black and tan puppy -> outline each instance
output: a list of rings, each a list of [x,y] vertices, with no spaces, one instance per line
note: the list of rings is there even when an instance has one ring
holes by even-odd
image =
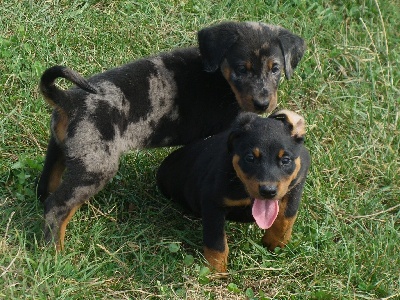
[[[227,266],[228,247],[224,227],[225,220],[244,222],[256,222],[260,228],[267,229],[261,242],[271,250],[285,246],[291,237],[292,227],[295,221],[307,172],[310,164],[310,156],[303,144],[305,129],[304,119],[296,113],[284,110],[264,119],[253,113],[243,113],[238,116],[231,129],[224,132],[181,148],[171,153],[162,163],[157,174],[157,182],[162,194],[179,202],[197,216],[202,218],[203,228],[204,255],[211,267],[219,272],[226,272]]]
[[[116,174],[121,154],[129,149],[187,144],[194,140],[225,130],[241,110],[260,112],[271,111],[276,107],[278,83],[282,72],[289,78],[305,51],[304,41],[284,28],[260,23],[247,22],[243,23],[228,22],[201,30],[198,34],[199,48],[180,49],[133,62],[86,79],[68,68],[56,66],[45,71],[40,81],[40,89],[46,99],[54,108],[51,125],[51,135],[43,171],[38,184],[38,195],[44,202],[45,226],[45,240],[54,240],[59,248],[63,248],[66,225],[77,209],[90,197],[96,194]],[[62,77],[77,85],[68,90],[62,90],[55,85],[55,79]]]

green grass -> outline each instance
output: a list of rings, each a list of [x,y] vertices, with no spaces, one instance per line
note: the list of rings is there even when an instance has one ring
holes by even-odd
[[[400,299],[400,127],[399,112],[400,98],[399,43],[400,9],[397,0],[318,1],[304,0],[282,1],[188,0],[134,1],[28,1],[6,0],[0,4],[0,212],[0,299],[156,299]],[[42,244],[42,205],[35,199],[34,182],[40,171],[46,147],[50,110],[38,92],[37,85],[41,73],[52,64],[65,64],[87,76],[143,56],[196,43],[196,30],[226,19],[233,20],[257,20],[281,25],[304,37],[308,45],[308,51],[290,81],[283,81],[279,90],[280,107],[293,109],[303,114],[308,122],[307,144],[313,160],[293,238],[288,247],[273,254],[261,247],[261,232],[252,225],[229,223],[227,229],[230,248],[230,273],[227,279],[216,278],[205,269],[201,245],[201,223],[182,214],[179,208],[162,197],[155,187],[155,172],[159,163],[169,150],[135,151],[123,157],[118,174],[106,188],[78,211],[67,229],[66,251],[58,253]]]

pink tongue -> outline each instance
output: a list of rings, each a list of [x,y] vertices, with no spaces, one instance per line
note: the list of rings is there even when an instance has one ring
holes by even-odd
[[[277,216],[279,211],[279,205],[278,200],[263,200],[255,199],[252,208],[252,214],[258,226],[262,229],[267,229],[271,227]]]

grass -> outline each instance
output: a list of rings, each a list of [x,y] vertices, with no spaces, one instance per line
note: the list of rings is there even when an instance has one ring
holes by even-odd
[[[0,157],[0,212],[0,298],[9,299],[246,299],[400,299],[400,132],[399,109],[400,101],[399,42],[400,8],[395,0],[319,1],[302,0],[286,1],[185,0],[137,1],[28,1],[4,0],[0,7]],[[87,76],[146,55],[194,44],[197,29],[226,19],[235,20],[257,20],[281,25],[304,37],[308,44],[308,51],[290,81],[283,81],[279,92],[280,106],[302,112],[308,123],[307,145],[313,160],[293,238],[288,247],[275,253],[269,253],[260,244],[261,232],[251,225],[228,223],[227,228],[230,247],[230,273],[227,279],[215,278],[204,266],[201,245],[201,223],[182,214],[179,208],[162,197],[155,187],[155,170],[169,149],[131,152],[122,158],[119,173],[104,190],[78,211],[68,227],[65,252],[59,253],[42,245],[42,206],[35,198],[34,182],[41,169],[47,141],[50,110],[38,93],[37,84],[41,73],[52,64],[65,64]]]

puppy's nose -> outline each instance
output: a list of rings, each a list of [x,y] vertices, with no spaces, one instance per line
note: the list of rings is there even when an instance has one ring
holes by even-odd
[[[274,198],[277,194],[277,188],[276,186],[266,185],[260,185],[259,190],[260,195],[265,198],[269,199]]]
[[[254,106],[257,111],[261,111],[262,112],[268,109],[269,103],[269,101],[267,100],[262,101],[258,100],[254,100],[254,102],[253,100]]]

